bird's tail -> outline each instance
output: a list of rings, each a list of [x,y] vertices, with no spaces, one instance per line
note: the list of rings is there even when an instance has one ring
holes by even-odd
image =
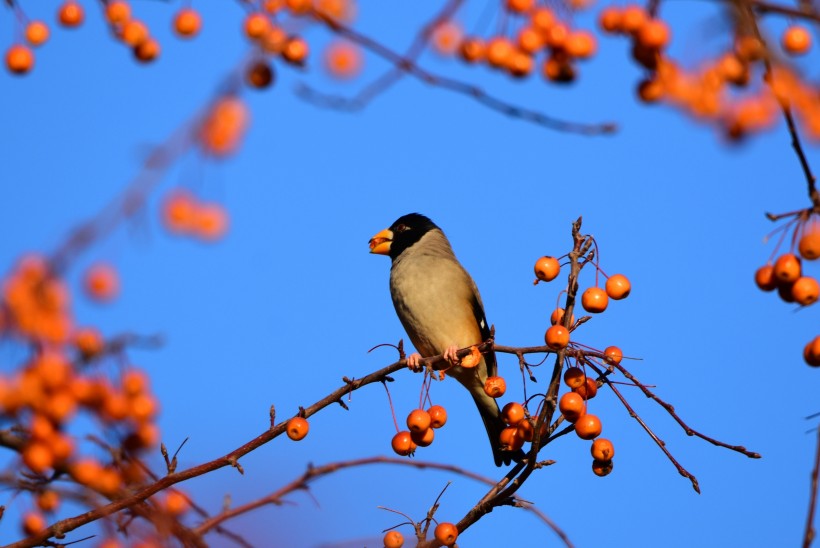
[[[497,403],[494,399],[486,395],[482,390],[480,393],[476,391],[471,391],[475,402],[483,421],[491,445],[496,466],[508,465],[513,461],[519,462],[524,456],[523,451],[519,449],[514,451],[505,451],[501,449],[500,438],[501,431],[507,426],[501,417],[501,413]]]

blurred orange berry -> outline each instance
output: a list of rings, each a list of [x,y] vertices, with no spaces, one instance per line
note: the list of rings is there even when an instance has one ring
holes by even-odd
[[[257,60],[248,67],[245,74],[246,82],[252,87],[258,89],[264,89],[270,86],[274,79],[274,74],[272,66],[265,60]]]
[[[244,31],[247,37],[253,40],[260,40],[271,27],[270,19],[264,13],[255,12],[250,14],[245,18],[244,25]]]
[[[33,46],[37,46],[41,45],[47,41],[50,35],[49,27],[43,21],[31,21],[26,26],[25,32],[26,40]]]
[[[347,79],[355,77],[360,73],[362,65],[362,55],[360,49],[355,45],[345,41],[337,41],[330,44],[325,51],[324,58],[324,63],[327,71],[336,78]]]
[[[42,474],[54,466],[54,457],[48,446],[41,442],[35,442],[26,446],[22,452],[22,460],[29,469],[38,474]]]
[[[185,513],[190,507],[190,502],[183,494],[177,491],[169,491],[165,497],[164,506],[165,510],[172,516],[179,516]]]
[[[194,220],[194,232],[201,238],[210,241],[214,241],[223,237],[227,231],[228,227],[228,216],[226,211],[220,204],[201,204],[195,209]]]
[[[44,490],[36,495],[35,501],[38,508],[45,512],[53,512],[60,506],[60,498],[57,492],[50,490]]]
[[[7,50],[5,59],[8,70],[15,74],[24,74],[28,72],[33,68],[34,62],[34,55],[31,49],[24,45],[20,44],[14,44]]]
[[[527,13],[532,10],[535,4],[535,0],[506,0],[506,6],[509,11],[520,14]]]
[[[445,21],[436,26],[432,33],[431,39],[434,50],[441,54],[448,55],[455,52],[462,40],[463,33],[459,25],[452,21]]]
[[[584,59],[591,57],[595,54],[597,47],[597,43],[595,38],[589,31],[572,31],[567,37],[564,43],[564,47],[568,55],[575,58]]]
[[[226,156],[232,153],[237,149],[246,130],[249,120],[249,113],[244,103],[237,96],[225,96],[218,100],[205,117],[201,126],[200,133],[202,145],[206,152],[216,156]]]
[[[58,20],[63,26],[71,28],[81,25],[84,19],[84,11],[79,2],[72,0],[66,0],[60,7],[58,11]]]
[[[154,60],[159,56],[161,49],[159,43],[154,39],[149,37],[133,49],[134,54],[136,59],[141,62],[144,63],[150,62]]]
[[[127,2],[120,0],[111,0],[106,4],[105,13],[106,19],[113,24],[123,24],[130,19],[131,13],[131,7]]]
[[[173,22],[173,28],[177,35],[183,38],[191,38],[197,35],[201,29],[202,23],[200,14],[194,8],[182,8],[175,14]]]
[[[196,205],[196,199],[187,191],[178,190],[170,193],[164,198],[162,206],[162,219],[163,223],[170,232],[182,233],[193,230]]]
[[[292,64],[299,65],[303,65],[305,62],[309,54],[309,48],[306,41],[299,37],[288,38],[281,53],[283,58],[286,61]]]
[[[486,57],[486,47],[483,41],[478,38],[465,38],[462,42],[459,48],[459,52],[463,60],[469,63],[473,63],[481,61]]]
[[[802,55],[808,52],[812,43],[812,38],[808,29],[800,25],[790,25],[784,32],[781,39],[781,43],[784,50],[791,55]]]
[[[136,47],[149,39],[149,32],[147,26],[142,21],[135,19],[130,19],[122,25],[120,33],[121,38],[124,43],[132,47]]]
[[[41,513],[33,511],[29,511],[24,514],[22,522],[22,526],[23,532],[27,535],[33,535],[41,531],[46,528],[46,521]]]
[[[641,26],[638,31],[637,37],[639,41],[643,46],[651,49],[658,50],[665,48],[668,44],[670,40],[670,31],[668,25],[663,21],[655,19],[650,19]]]
[[[83,277],[83,285],[87,295],[94,300],[101,302],[111,301],[119,294],[119,277],[117,271],[112,265],[105,263],[97,263],[88,268]]]
[[[78,329],[74,334],[73,339],[74,344],[81,356],[85,360],[90,360],[100,355],[104,351],[105,344],[101,334],[96,328],[90,327]]]

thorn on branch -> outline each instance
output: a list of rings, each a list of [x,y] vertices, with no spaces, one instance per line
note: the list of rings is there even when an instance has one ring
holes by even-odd
[[[231,457],[228,461],[230,465],[238,470],[241,475],[244,475],[244,469],[235,457]]]
[[[275,419],[276,415],[275,406],[272,404],[270,407],[269,413],[270,419],[270,428],[273,429],[275,425]]]

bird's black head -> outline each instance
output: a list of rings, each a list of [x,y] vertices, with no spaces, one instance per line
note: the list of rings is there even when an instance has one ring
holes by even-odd
[[[403,216],[398,219],[387,229],[379,233],[370,240],[371,253],[388,255],[393,261],[405,250],[420,240],[427,232],[440,228],[426,216],[416,213],[412,213]]]

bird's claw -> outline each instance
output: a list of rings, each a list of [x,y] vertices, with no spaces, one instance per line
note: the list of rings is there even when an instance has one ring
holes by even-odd
[[[406,363],[409,369],[417,373],[421,371],[422,367],[420,362],[423,357],[418,353],[412,353],[406,357]]]
[[[460,361],[457,354],[459,348],[456,344],[451,345],[444,351],[443,356],[444,359],[455,365]]]

